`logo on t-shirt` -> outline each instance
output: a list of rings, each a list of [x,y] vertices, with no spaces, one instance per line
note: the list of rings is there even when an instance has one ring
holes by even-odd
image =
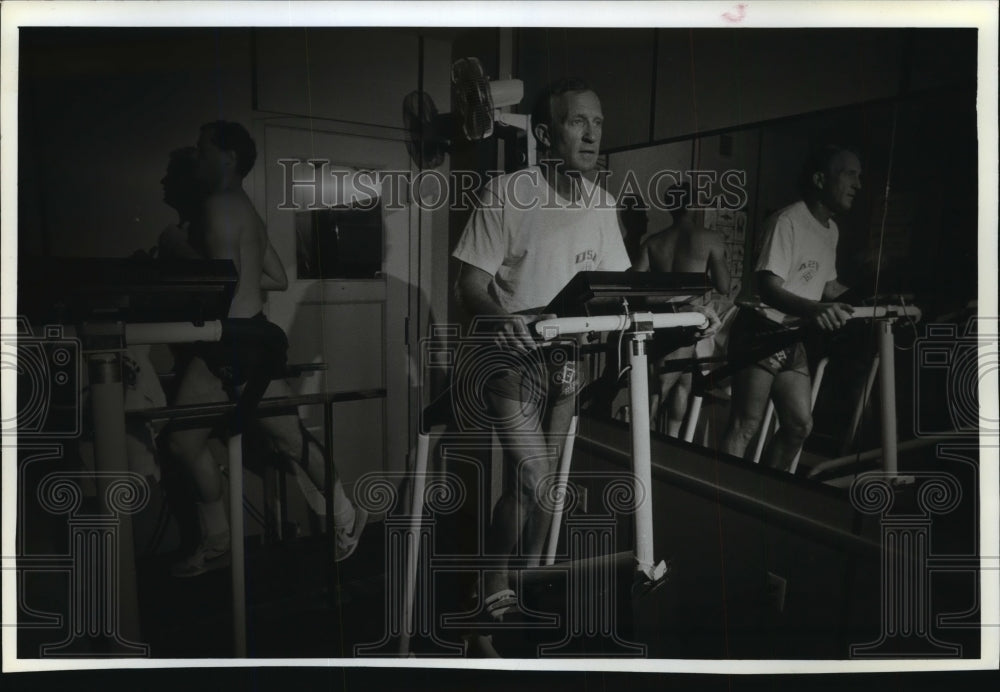
[[[815,275],[819,267],[819,263],[814,260],[810,260],[803,263],[799,266],[798,270],[804,282],[809,282]]]
[[[588,261],[596,262],[597,257],[595,251],[591,249],[578,253],[575,258],[575,263],[578,264]]]

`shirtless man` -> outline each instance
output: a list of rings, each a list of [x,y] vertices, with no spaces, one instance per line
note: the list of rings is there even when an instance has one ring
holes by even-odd
[[[724,240],[721,233],[695,225],[690,213],[691,185],[686,183],[669,188],[666,194],[666,201],[677,200],[678,206],[672,210],[673,224],[644,241],[633,269],[637,271],[707,273],[718,293],[728,294],[730,283]],[[655,340],[672,351],[653,359],[653,367],[659,383],[651,387],[650,408],[650,422],[655,426],[663,403],[668,402],[666,428],[667,434],[678,438],[687,408],[692,378],[691,372],[658,372],[668,360],[695,358],[695,345],[683,345],[674,349],[675,341],[669,332]]]
[[[190,234],[192,223],[199,214],[204,195],[198,180],[198,148],[188,146],[171,151],[166,173],[160,182],[163,188],[163,201],[177,212],[178,218],[177,223],[168,225],[159,235],[157,247],[157,257],[168,259],[199,259],[204,255],[192,246]]]
[[[219,121],[203,125],[197,147],[197,174],[205,196],[196,218],[188,230],[188,249],[181,248],[176,232],[165,237],[175,254],[232,260],[239,275],[229,314],[233,335],[247,328],[272,334],[281,329],[268,323],[263,314],[264,290],[285,290],[288,281],[282,265],[267,236],[265,225],[242,188],[242,182],[256,160],[256,148],[247,130],[237,123]],[[228,521],[224,505],[221,474],[206,446],[210,429],[173,431],[167,445],[194,480],[202,540],[195,552],[173,567],[175,576],[194,576],[222,565],[230,544]],[[185,370],[176,397],[177,405],[223,401],[231,394],[259,397],[265,392],[247,392],[246,385],[260,380],[253,376],[258,368],[269,368],[273,358],[283,359],[287,343],[282,332],[277,342],[263,348],[253,340],[239,341],[235,335],[229,343],[200,344]],[[296,416],[264,416],[258,422],[283,457],[303,464],[314,483],[321,488],[326,466],[322,451],[307,438]],[[367,517],[363,509],[354,510],[338,477],[334,483],[334,516],[338,560],[347,558],[356,546]],[[272,379],[266,393],[270,396],[284,396],[290,391],[282,379]]]

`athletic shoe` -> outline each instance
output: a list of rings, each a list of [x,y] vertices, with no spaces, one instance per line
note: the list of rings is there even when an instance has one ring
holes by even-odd
[[[356,549],[366,524],[368,516],[368,512],[364,509],[360,507],[355,507],[355,514],[354,521],[351,527],[337,527],[334,532],[335,536],[335,562],[341,562],[351,556]]]
[[[205,538],[192,554],[175,563],[171,568],[171,572],[174,577],[184,578],[197,576],[213,570],[229,566],[230,562],[230,537],[228,533],[222,533]]]

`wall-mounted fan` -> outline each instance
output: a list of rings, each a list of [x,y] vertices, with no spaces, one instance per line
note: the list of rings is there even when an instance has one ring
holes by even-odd
[[[530,116],[503,112],[503,108],[519,103],[523,97],[523,83],[517,79],[490,81],[476,57],[458,59],[452,66],[451,82],[454,112],[445,114],[439,113],[431,97],[424,92],[414,91],[405,97],[403,105],[404,123],[410,135],[406,145],[412,160],[421,169],[434,168],[442,163],[457,135],[469,141],[478,141],[493,136],[495,123],[521,129],[527,134],[529,163],[534,164],[534,139],[530,130]]]

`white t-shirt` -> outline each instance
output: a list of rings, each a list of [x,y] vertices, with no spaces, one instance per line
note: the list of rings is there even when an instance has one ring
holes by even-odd
[[[545,307],[577,272],[598,270],[625,271],[631,266],[619,229],[614,199],[601,187],[583,180],[582,200],[572,203],[559,196],[547,183],[540,168],[536,166],[494,178],[486,185],[481,196],[481,206],[474,211],[453,253],[453,257],[493,275],[489,288],[491,295],[503,309],[511,313]]]
[[[765,227],[764,242],[755,270],[772,272],[784,281],[782,288],[798,296],[817,301],[821,300],[826,283],[837,278],[836,265],[836,250],[839,232],[836,223],[831,219],[828,227],[824,227],[811,213],[803,200],[782,209],[767,220]],[[793,318],[776,309],[768,307],[764,311],[765,316],[777,322],[783,322]]]

